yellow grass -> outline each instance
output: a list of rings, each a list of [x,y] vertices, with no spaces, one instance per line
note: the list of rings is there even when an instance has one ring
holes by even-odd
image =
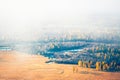
[[[56,63],[48,64],[44,62],[48,60],[48,59],[42,56],[35,55],[31,55],[15,51],[0,51],[0,80],[120,80],[119,75],[120,77],[120,73],[118,72],[110,73],[112,72],[106,72],[96,71],[95,69],[83,68],[79,67],[76,65],[57,64]],[[77,71],[74,71],[73,73],[73,68],[77,68]]]

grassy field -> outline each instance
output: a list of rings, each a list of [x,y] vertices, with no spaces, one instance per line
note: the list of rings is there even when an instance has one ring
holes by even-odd
[[[120,72],[108,72],[96,71],[95,69],[83,68],[79,67],[76,65],[59,64],[53,63],[48,63],[50,64],[45,63],[48,59],[42,56],[38,55],[32,55],[15,51],[0,51],[0,80],[120,80],[119,75],[120,77]],[[77,69],[74,73],[73,71],[74,67],[76,69]]]

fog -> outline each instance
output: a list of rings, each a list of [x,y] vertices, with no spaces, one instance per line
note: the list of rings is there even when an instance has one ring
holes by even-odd
[[[91,29],[108,28],[119,27],[120,25],[119,20],[120,22],[120,1],[118,0],[0,0],[0,35],[8,35],[11,37],[15,35],[16,36],[20,36],[25,38],[32,35],[32,36],[41,34],[48,31],[51,32],[56,31],[61,32],[59,31],[64,31],[78,29],[82,29],[86,30],[86,31]]]

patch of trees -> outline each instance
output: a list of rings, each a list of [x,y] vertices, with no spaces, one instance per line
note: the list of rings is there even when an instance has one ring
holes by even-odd
[[[87,53],[88,51],[91,55],[92,53],[95,58],[96,56],[96,60],[93,65],[96,67],[96,70],[109,71],[120,71],[120,46],[116,44],[117,45],[113,44],[115,45],[109,44],[101,44],[103,45],[98,44],[100,45],[95,45],[91,48],[87,49]]]
[[[83,60],[79,61],[78,60],[78,65],[81,67],[90,68],[94,68],[91,66],[93,66],[97,69],[95,70],[108,71],[120,71],[120,54],[111,53],[105,54],[96,53],[96,57],[97,55],[96,60],[97,61],[93,60],[96,62],[88,61],[81,61]]]

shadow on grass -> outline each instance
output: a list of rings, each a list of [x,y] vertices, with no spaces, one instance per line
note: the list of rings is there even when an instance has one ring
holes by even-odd
[[[89,74],[98,75],[102,75],[100,73],[94,72],[82,71],[78,72],[81,74]]]

